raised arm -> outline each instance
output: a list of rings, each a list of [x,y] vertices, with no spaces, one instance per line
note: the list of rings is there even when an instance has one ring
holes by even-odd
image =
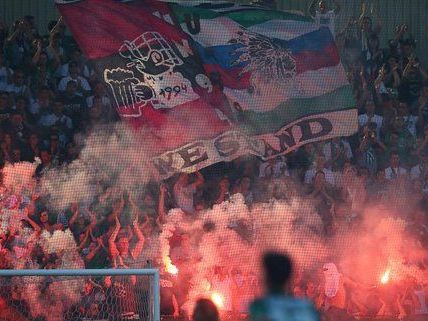
[[[134,248],[131,252],[131,255],[134,260],[139,256],[144,246],[145,240],[144,236],[140,229],[138,225],[138,217],[134,220],[133,224],[134,232],[138,239],[137,243]]]
[[[157,223],[160,225],[162,225],[165,221],[166,214],[165,201],[167,191],[167,187],[162,183],[160,185],[160,191],[158,209],[158,214]]]
[[[103,246],[103,242],[101,237],[97,239],[97,246],[89,253],[88,254],[85,258],[86,261],[90,261],[94,259],[95,256]]]
[[[316,12],[316,8],[317,0],[312,0],[310,3],[309,7],[308,8],[308,13],[310,17],[315,18]]]
[[[31,217],[31,212],[29,211],[27,211],[27,216],[26,220],[32,227],[37,234],[41,232],[41,228]]]
[[[61,27],[64,23],[63,17],[61,16],[60,16],[57,22],[50,32],[51,35],[56,33],[59,32]]]
[[[418,100],[418,120],[420,129],[422,129],[423,130],[425,122],[424,111],[426,105],[428,100],[428,97],[423,96],[421,95]]]
[[[109,249],[109,253],[111,257],[111,258],[115,258],[119,253],[118,251],[115,243],[116,239],[121,227],[120,222],[117,216],[116,215],[115,221],[116,223],[115,228],[112,233],[108,241]]]
[[[18,25],[11,35],[6,39],[6,43],[10,43],[16,40],[17,37],[22,34],[24,27],[24,22],[22,21],[21,20],[18,24]]]
[[[333,0],[334,5],[334,9],[333,10],[336,15],[339,14],[340,10],[341,12],[341,7],[339,3],[338,4],[337,0]]]
[[[32,63],[35,67],[38,63],[40,58],[40,56],[42,52],[42,43],[41,39],[38,39],[37,42],[37,48],[35,53],[33,57],[32,58]]]
[[[68,224],[70,227],[74,224],[77,219],[79,215],[79,208],[77,203],[73,203],[71,206],[71,210],[73,213],[73,214],[68,223]]]
[[[88,240],[89,236],[89,228],[85,231],[85,234],[84,238],[79,245],[78,249],[81,251],[82,250],[83,250]]]

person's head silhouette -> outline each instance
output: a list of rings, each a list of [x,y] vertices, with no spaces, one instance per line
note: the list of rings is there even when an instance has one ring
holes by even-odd
[[[193,313],[192,320],[195,321],[219,321],[219,313],[216,306],[211,300],[207,299],[199,299],[196,303]]]
[[[289,279],[292,273],[292,263],[290,258],[286,255],[276,252],[267,252],[263,257],[263,264],[265,275],[265,281],[268,292],[273,293],[283,293],[285,290],[285,286]]]

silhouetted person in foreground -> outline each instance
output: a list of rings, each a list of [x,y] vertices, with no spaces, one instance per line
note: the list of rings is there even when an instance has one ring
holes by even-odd
[[[215,305],[211,300],[207,299],[199,299],[196,303],[193,313],[192,320],[195,321],[219,321],[219,313],[216,306]]]
[[[288,256],[278,253],[271,252],[265,254],[263,258],[264,275],[267,292],[265,297],[258,299],[251,304],[250,309],[250,321],[319,321],[320,319],[317,312],[310,302],[294,298],[286,294],[285,288],[292,274],[292,262]]]

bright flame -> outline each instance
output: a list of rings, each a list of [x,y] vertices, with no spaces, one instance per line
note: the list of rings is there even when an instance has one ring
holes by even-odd
[[[391,272],[389,268],[382,276],[381,279],[381,283],[384,284],[388,283],[388,282],[390,278],[390,272]]]
[[[164,264],[165,266],[165,270],[169,273],[175,275],[177,275],[179,271],[177,267],[173,264],[172,265],[171,259],[167,256],[166,255],[163,259]]]
[[[222,309],[224,306],[224,297],[220,294],[216,292],[215,292],[211,294],[211,299],[215,305],[216,305],[218,309]]]

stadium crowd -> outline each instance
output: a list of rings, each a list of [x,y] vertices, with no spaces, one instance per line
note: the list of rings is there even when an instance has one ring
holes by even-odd
[[[363,11],[360,17],[351,20],[342,31],[334,32],[349,80],[352,85],[358,109],[359,132],[353,136],[338,138],[319,143],[308,144],[292,153],[266,161],[253,156],[242,157],[231,162],[217,164],[191,175],[181,174],[160,184],[152,183],[137,198],[105,182],[98,182],[99,196],[90,204],[71,204],[67,211],[54,212],[47,209],[45,197],[38,195],[37,186],[17,194],[15,190],[1,187],[1,220],[10,224],[0,226],[0,268],[32,267],[34,262],[46,269],[61,268],[58,255],[46,255],[36,242],[42,232],[70,229],[74,236],[86,268],[145,266],[145,259],[136,260],[150,241],[148,236],[159,232],[169,209],[179,208],[190,217],[205,209],[228,200],[233,194],[241,193],[249,207],[273,198],[286,201],[297,195],[312,199],[323,224],[323,237],[327,240],[341,229],[358,225],[363,211],[370,204],[393,204],[407,224],[407,229],[418,238],[418,247],[428,250],[428,74],[416,55],[416,43],[405,24],[399,25],[386,46],[382,46],[379,39],[382,29],[381,20]],[[35,175],[38,180],[48,170],[71,162],[78,157],[83,145],[80,136],[89,134],[96,125],[118,121],[105,87],[97,78],[93,68],[68,34],[62,20],[50,22],[48,36],[40,36],[33,16],[25,16],[9,27],[0,22],[0,160],[2,165],[39,161]],[[353,316],[416,320],[428,317],[428,286],[410,279],[392,302],[380,301],[370,306],[339,298],[327,306],[322,287],[314,281],[296,278],[292,290],[296,296],[310,298],[321,311],[333,307],[347,312],[345,317],[351,320]],[[99,315],[92,283],[88,282],[84,290],[87,298],[78,311],[89,320]],[[329,25],[341,8],[330,11],[322,0],[323,5],[311,5],[311,12],[317,23]],[[0,309],[8,305],[9,298],[0,293]],[[175,301],[169,314],[179,314]],[[339,314],[331,314],[333,320],[346,320]],[[21,235],[24,228],[31,231],[29,236]],[[423,267],[428,269],[428,262],[422,262]]]

